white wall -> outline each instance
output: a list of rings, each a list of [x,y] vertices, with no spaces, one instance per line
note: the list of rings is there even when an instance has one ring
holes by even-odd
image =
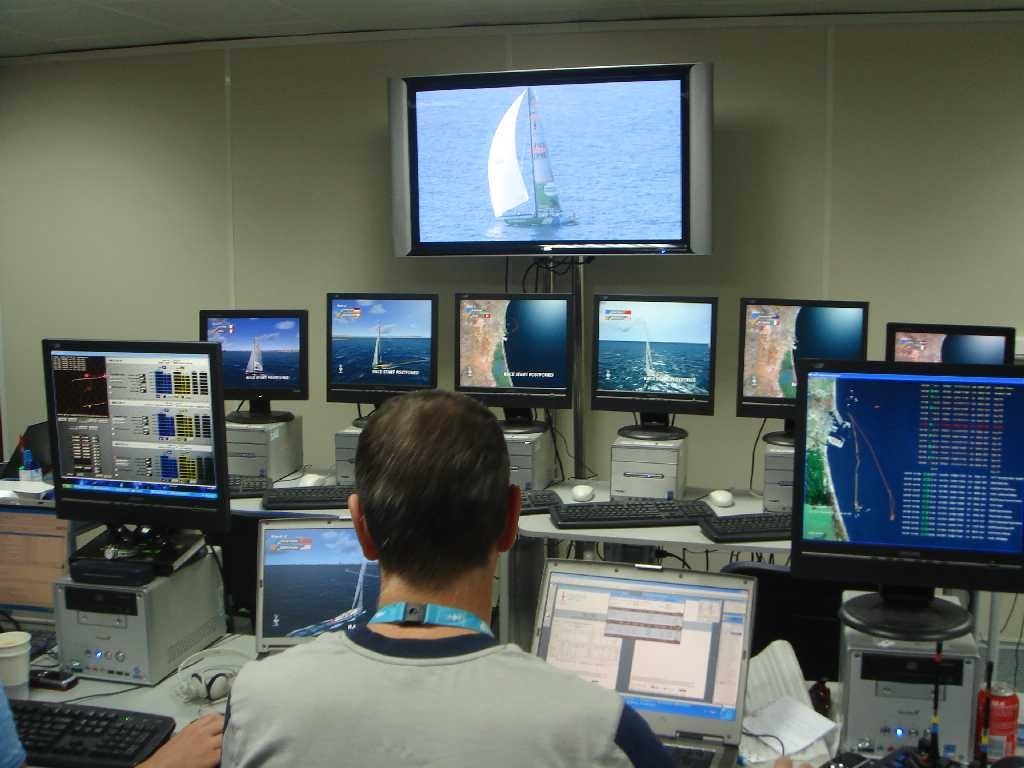
[[[290,407],[305,416],[305,460],[326,467],[332,459],[331,433],[352,420],[354,407],[324,403],[324,294],[329,291],[423,290],[441,292],[440,384],[452,383],[451,292],[501,288],[504,273],[501,259],[398,261],[391,257],[385,84],[388,76],[551,66],[709,60],[715,63],[714,258],[604,258],[586,269],[586,290],[718,295],[720,299],[716,416],[682,419],[691,434],[689,476],[693,484],[746,487],[752,443],[759,421],[735,418],[738,298],[750,294],[871,300],[871,354],[881,357],[883,324],[889,320],[949,321],[1024,325],[1015,295],[1022,273],[1024,174],[1024,21],[957,16],[955,21],[881,24],[870,18],[828,25],[813,21],[579,26],[338,38],[320,43],[164,51],[142,56],[85,58],[0,66],[0,289],[7,440],[24,424],[44,418],[39,339],[46,335],[195,339],[200,307],[309,307],[311,315],[310,400]],[[587,414],[587,462],[600,473],[607,472],[609,443],[625,414]],[[513,281],[528,263],[517,258]]]

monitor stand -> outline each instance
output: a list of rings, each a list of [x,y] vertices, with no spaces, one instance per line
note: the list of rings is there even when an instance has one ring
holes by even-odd
[[[71,576],[78,582],[136,586],[148,583],[158,576],[167,576],[191,561],[194,556],[206,547],[204,535],[198,531],[157,529],[142,526],[132,529],[122,525],[108,525],[106,530],[75,552],[69,559]]]
[[[505,421],[498,421],[504,433],[509,434],[521,434],[544,433],[547,429],[546,422],[534,420],[532,409],[526,408],[504,408]]]
[[[241,424],[262,424],[293,421],[294,417],[293,413],[286,411],[272,411],[270,407],[270,399],[260,396],[249,398],[249,411],[243,411],[238,410],[230,412],[225,417],[227,422]]]
[[[784,419],[784,429],[780,431],[769,432],[761,438],[767,444],[786,447],[795,447],[795,419]]]
[[[936,641],[953,639],[969,633],[973,626],[973,618],[969,612],[954,603],[936,597],[932,588],[892,587],[882,587],[879,592],[860,595],[844,602],[840,609],[839,616],[842,622],[854,629],[873,636],[902,641]]]
[[[670,425],[669,420],[669,415],[664,413],[650,413],[640,412],[640,424],[623,426],[617,430],[617,434],[623,437],[643,440],[662,441],[686,439],[688,435],[687,431],[681,428]]]

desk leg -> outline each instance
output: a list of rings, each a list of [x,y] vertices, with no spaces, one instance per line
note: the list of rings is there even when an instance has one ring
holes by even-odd
[[[545,561],[545,543],[543,539],[520,537],[510,551],[502,555],[499,561],[499,620],[498,635],[499,641],[515,643],[528,653],[531,649],[537,602]]]

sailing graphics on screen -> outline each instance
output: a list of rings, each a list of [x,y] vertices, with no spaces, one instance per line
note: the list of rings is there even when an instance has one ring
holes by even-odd
[[[459,386],[493,389],[555,389],[568,387],[567,350],[568,301],[564,299],[481,299],[460,299],[459,314]]]
[[[432,305],[430,299],[340,299],[331,300],[331,336],[329,369],[329,384],[333,386],[350,386],[377,385],[389,387],[430,387],[434,362],[431,355]]]
[[[416,92],[419,234],[421,242],[677,240],[683,236],[682,205],[683,173],[680,80],[662,80],[452,89]]]
[[[596,390],[638,393],[649,392],[706,395],[710,393],[712,304],[659,301],[602,301],[599,308],[598,321],[598,354]]]
[[[296,317],[234,317],[207,318],[207,340],[221,343],[222,351],[224,386],[228,389],[296,388],[300,386],[300,320]]]

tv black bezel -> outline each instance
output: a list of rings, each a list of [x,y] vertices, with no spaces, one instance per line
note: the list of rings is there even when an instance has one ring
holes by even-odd
[[[888,322],[886,326],[886,344],[885,361],[890,362],[895,362],[895,348],[896,334],[901,332],[908,333],[943,333],[947,335],[962,336],[990,336],[1001,337],[1005,339],[1003,364],[1009,365],[1014,363],[1016,328],[999,326],[941,324]]]
[[[222,369],[221,344],[214,342],[188,342],[42,339],[47,416],[53,453],[53,480],[56,515],[62,519],[96,522],[115,525],[136,524],[161,529],[195,529],[210,533],[221,533],[229,531],[231,519],[225,422],[222,391]],[[100,352],[115,356],[120,353],[149,353],[157,355],[207,355],[210,362],[211,407],[217,498],[208,502],[194,499],[185,504],[167,497],[103,492],[76,493],[63,487],[64,475],[60,467],[61,460],[53,379],[51,373],[51,354],[55,351]]]
[[[851,308],[862,308],[863,316],[861,339],[861,354],[859,360],[867,359],[869,310],[869,301],[822,300],[814,299],[783,299],[741,298],[738,335],[739,341],[737,375],[736,404],[736,416],[741,417],[789,419],[794,418],[796,399],[778,398],[744,397],[743,391],[744,375],[744,359],[746,320],[747,306],[759,304],[783,306]]]
[[[437,388],[438,368],[438,312],[439,294],[422,293],[385,293],[334,292],[326,294],[326,331],[325,368],[326,402],[379,405],[389,398],[398,395],[420,390]],[[331,381],[332,325],[332,301],[339,299],[383,301],[396,300],[415,300],[431,302],[431,376],[429,385],[400,386],[394,385],[350,385],[342,387],[333,387]]]
[[[472,397],[490,407],[559,409],[572,408],[574,379],[573,362],[573,331],[576,309],[570,293],[537,293],[533,294],[492,292],[461,292],[454,295],[454,345],[453,386],[454,390]],[[565,351],[566,373],[568,379],[566,388],[539,388],[517,394],[510,393],[508,389],[469,387],[459,384],[461,363],[460,332],[460,317],[462,302],[468,300],[559,300],[567,304],[565,336],[566,340]]]
[[[698,415],[714,415],[715,385],[718,297],[659,296],[655,295],[594,294],[592,306],[591,373],[591,409],[604,411]],[[599,327],[600,305],[605,301],[707,304],[711,306],[709,379],[710,389],[708,396],[690,396],[668,393],[619,393],[609,390],[602,390],[598,387],[599,377]]]
[[[884,586],[951,588],[1012,592],[1024,591],[1024,552],[1017,555],[966,554],[961,550],[892,547],[803,540],[806,439],[806,407],[796,408],[796,435],[794,465],[791,566],[794,577],[873,583]],[[990,365],[963,365],[809,360],[798,363],[798,402],[806,403],[809,372],[887,374],[908,374],[914,376],[961,376],[981,378],[996,377],[1024,379],[1012,366]]]
[[[691,100],[689,76],[695,64],[686,63],[505,71],[401,78],[406,87],[406,114],[408,161],[409,231],[412,244],[407,256],[501,256],[518,255],[551,256],[606,254],[691,254],[692,225],[689,183],[691,168],[691,149],[690,120]],[[652,243],[650,239],[624,240],[595,243],[593,239],[581,240],[562,239],[546,241],[453,241],[424,243],[420,237],[418,171],[417,115],[415,105],[416,95],[422,91],[517,86],[575,84],[644,80],[680,80],[681,200],[681,237]]]
[[[281,310],[277,309],[229,309],[225,310],[200,310],[200,341],[208,341],[208,321],[212,318],[273,318],[298,319],[300,340],[299,359],[299,381],[297,387],[262,387],[258,388],[226,387],[223,392],[225,400],[308,400],[309,383],[308,354],[309,337],[308,332],[308,310],[304,309]]]

